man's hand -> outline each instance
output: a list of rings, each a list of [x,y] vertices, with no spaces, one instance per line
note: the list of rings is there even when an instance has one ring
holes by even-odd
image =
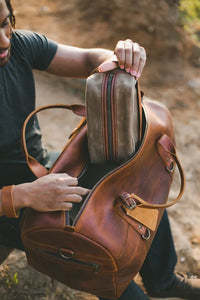
[[[63,174],[50,174],[40,178],[30,183],[26,183],[14,186],[13,194],[14,196],[14,205],[17,210],[23,207],[30,207],[36,210],[45,212],[49,211],[70,210],[75,202],[80,203],[82,200],[82,196],[87,195],[90,190],[77,186],[78,182],[77,178],[72,177],[66,174],[62,173]]]
[[[140,77],[146,61],[146,53],[145,49],[138,44],[131,41],[131,40],[127,39],[127,40],[118,42],[115,48],[114,54],[101,64],[98,68],[100,72],[105,72],[113,69],[119,66],[119,67],[138,79]]]

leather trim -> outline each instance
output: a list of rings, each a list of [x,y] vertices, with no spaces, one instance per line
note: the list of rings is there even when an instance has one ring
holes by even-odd
[[[14,185],[9,185],[11,186],[5,186],[2,188],[1,197],[2,206],[3,212],[4,215],[9,218],[18,218],[19,216],[19,211],[16,211],[14,206],[13,199],[13,189]]]

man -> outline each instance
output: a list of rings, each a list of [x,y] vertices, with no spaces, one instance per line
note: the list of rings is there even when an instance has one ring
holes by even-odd
[[[32,69],[44,70],[55,75],[86,78],[98,65],[113,55],[112,51],[101,49],[84,49],[58,44],[41,35],[26,31],[14,31],[15,20],[10,0],[0,0],[0,91],[1,95],[0,126],[1,130],[0,151],[0,182],[1,186],[0,197],[0,238],[1,252],[0,263],[7,257],[12,248],[24,249],[20,239],[19,223],[17,218],[21,208],[28,207],[41,211],[70,210],[74,202],[81,202],[82,196],[88,193],[87,189],[77,186],[77,179],[64,174],[50,174],[37,180],[29,170],[20,150],[20,137],[22,125],[26,117],[35,107],[35,93]],[[166,212],[165,212],[157,234],[141,271],[141,275],[148,294],[157,297],[178,297],[184,299],[200,299],[200,280],[187,278],[174,274],[174,268],[176,264],[176,255]],[[127,40],[118,42],[115,48],[115,52],[120,68],[125,70],[133,76],[139,78],[145,63],[146,57],[145,50],[136,43]],[[41,135],[37,119],[36,118],[27,131],[27,141],[29,152],[43,164],[48,164],[48,155],[42,147],[41,140]],[[119,300],[149,299],[139,287],[132,281]]]

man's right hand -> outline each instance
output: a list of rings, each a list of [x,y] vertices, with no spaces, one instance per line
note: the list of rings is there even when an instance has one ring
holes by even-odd
[[[80,203],[82,200],[82,196],[86,195],[90,192],[88,189],[77,186],[78,182],[77,178],[76,178],[63,173],[59,174],[50,174],[40,178],[30,183],[26,183],[14,186],[13,192],[14,204],[15,208],[19,209],[23,207],[30,207],[36,210],[45,212],[49,211],[70,210],[75,202]]]

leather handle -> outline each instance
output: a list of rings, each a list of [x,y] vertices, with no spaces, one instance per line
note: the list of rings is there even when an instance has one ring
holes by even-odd
[[[167,153],[174,158],[175,161],[178,168],[179,173],[181,181],[179,194],[176,198],[168,203],[164,204],[151,204],[146,201],[134,193],[128,194],[128,198],[130,199],[136,200],[141,204],[140,207],[155,209],[167,208],[173,205],[179,201],[183,194],[185,189],[185,177],[183,169],[176,153],[176,149],[171,139],[165,134],[163,134],[159,140],[157,142],[157,147],[160,148],[160,147]],[[166,172],[173,172],[174,168],[170,169],[167,165],[167,161],[166,164]],[[121,194],[121,198],[125,197]],[[124,196],[127,197],[127,195]]]
[[[26,129],[27,125],[31,118],[39,112],[42,111],[49,109],[58,108],[62,108],[73,111],[76,115],[84,117],[86,116],[86,110],[85,106],[77,104],[70,105],[64,104],[55,104],[51,105],[48,105],[40,107],[36,109],[29,114],[24,122],[22,130],[21,141],[22,151],[29,167],[34,174],[38,178],[48,174],[48,170],[34,158],[33,157],[29,155],[27,148],[26,141],[26,135],[25,137]]]

